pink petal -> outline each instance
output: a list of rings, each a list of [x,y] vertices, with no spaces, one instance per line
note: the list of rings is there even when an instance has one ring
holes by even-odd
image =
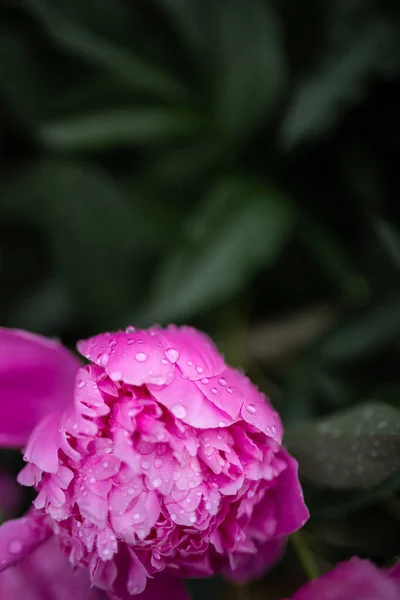
[[[232,582],[243,583],[261,578],[267,570],[271,568],[281,557],[284,551],[286,544],[285,538],[281,538],[268,541],[258,545],[256,554],[243,554],[235,555],[231,561],[231,567],[225,570],[224,573],[227,579]]]
[[[159,333],[154,330],[150,331],[137,330],[127,333],[121,332],[100,334],[87,340],[80,341],[77,346],[80,353],[94,363],[104,368],[106,372],[113,381],[123,381],[131,385],[140,386],[147,383],[161,385],[169,382],[173,378],[174,366],[165,353],[167,348]]]
[[[391,579],[383,569],[379,569],[368,560],[362,560],[358,558],[353,558],[350,561],[337,565],[335,569],[316,580],[306,584],[293,596],[292,600],[321,600],[325,598],[332,600],[399,600],[399,591],[394,579]]]
[[[73,571],[67,557],[63,555],[56,539],[52,536],[20,564],[7,569],[0,574],[0,598],[7,600],[19,599],[24,600],[63,600],[69,599],[78,600],[106,600],[106,596],[98,590],[90,587],[89,575],[86,569],[81,569]]]
[[[12,565],[19,563],[47,539],[52,535],[51,529],[39,518],[34,513],[30,513],[19,519],[7,521],[0,526],[0,572]]]
[[[309,517],[309,512],[305,504],[302,489],[298,477],[298,463],[283,447],[277,455],[287,463],[287,469],[280,474],[277,479],[276,495],[277,517],[277,528],[275,534],[277,536],[285,536],[297,530],[305,524]]]
[[[207,400],[196,384],[188,379],[183,378],[178,368],[170,385],[163,388],[156,386],[149,386],[151,393],[158,401],[169,409],[174,416],[183,422],[194,427],[202,429],[207,428],[214,428],[232,424],[232,420],[228,416]]]
[[[2,401],[2,415],[0,427],[0,445],[7,447],[20,447],[25,444],[30,434],[42,417],[55,408],[64,407],[72,401],[75,376],[79,366],[78,359],[58,342],[37,335],[22,331],[0,328],[0,394]]]
[[[191,380],[197,380],[207,377],[212,377],[221,373],[226,367],[223,358],[209,337],[203,333],[190,327],[184,327],[178,328],[174,326],[170,326],[163,334],[163,341],[167,348],[167,353],[178,365],[183,373]]]
[[[60,445],[60,441],[59,424],[61,415],[59,409],[42,419],[33,432],[29,439],[24,456],[25,461],[35,465],[40,469],[49,473],[57,473],[59,466],[58,452]]]

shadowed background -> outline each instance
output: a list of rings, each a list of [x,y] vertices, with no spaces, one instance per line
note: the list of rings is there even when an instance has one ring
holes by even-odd
[[[355,553],[385,563],[399,553],[400,425],[400,216],[399,212],[400,88],[400,6],[395,0],[3,0],[0,10],[1,173],[0,190],[0,324],[59,337],[67,344],[105,329],[172,322],[195,324],[212,335],[231,363],[242,367],[271,397],[288,427],[287,445],[300,459],[306,495],[313,516],[303,533],[290,546],[285,560],[259,585],[231,590],[214,581],[193,585],[195,598],[278,598],[291,593],[304,578],[300,564],[324,568]]]

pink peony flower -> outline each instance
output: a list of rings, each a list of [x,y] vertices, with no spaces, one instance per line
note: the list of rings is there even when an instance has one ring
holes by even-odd
[[[87,566],[94,585],[109,592],[114,599],[144,592],[148,580],[162,585],[160,576],[170,576],[170,585],[178,585],[177,577],[209,576],[225,568],[233,578],[242,579],[254,574],[253,558],[263,556],[269,564],[279,556],[286,536],[303,525],[308,517],[297,475],[297,463],[282,447],[282,427],[279,417],[265,398],[245,376],[227,366],[208,337],[190,327],[136,331],[132,328],[112,334],[103,334],[77,344],[79,350],[90,362],[77,372],[73,402],[66,408],[62,397],[38,424],[29,439],[25,453],[26,466],[19,476],[20,483],[36,487],[35,511],[23,519],[0,527],[0,564],[9,565],[17,559],[10,550],[10,534],[21,541],[20,559],[53,531],[73,566]]]
[[[348,561],[337,565],[334,570],[305,585],[293,596],[291,600],[400,600],[400,563],[390,570],[379,569],[369,561],[353,558]]]

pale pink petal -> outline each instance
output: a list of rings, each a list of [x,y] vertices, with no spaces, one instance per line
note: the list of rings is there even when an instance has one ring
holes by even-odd
[[[213,428],[233,423],[231,418],[225,413],[220,410],[210,402],[205,397],[194,382],[182,377],[177,368],[171,384],[162,388],[158,386],[148,386],[152,394],[161,404],[167,407],[172,414],[183,422],[197,428]]]
[[[30,513],[19,519],[7,521],[0,526],[0,572],[12,565],[19,563],[47,539],[51,536],[52,532],[50,528],[39,518],[34,513]]]
[[[221,373],[226,368],[223,358],[220,354],[210,338],[203,333],[191,327],[184,327],[178,328],[174,326],[170,326],[163,334],[164,343],[167,347],[167,354],[173,361],[177,363],[183,373],[191,380],[197,380],[206,377],[212,377]]]
[[[173,378],[174,364],[169,359],[165,352],[167,348],[159,333],[154,330],[150,331],[136,330],[128,333],[122,332],[100,334],[87,340],[80,341],[77,346],[80,353],[88,359],[103,368],[113,381],[123,381],[129,384],[139,386],[147,383],[151,383],[160,385],[168,383]]]
[[[25,444],[30,434],[41,418],[49,413],[53,409],[66,406],[72,401],[75,376],[79,366],[79,361],[65,348],[58,342],[36,335],[22,331],[0,328],[0,396],[2,416],[0,426],[0,445],[7,447],[20,447]]]
[[[283,447],[278,456],[287,462],[287,468],[279,476],[276,481],[275,493],[275,497],[277,509],[277,527],[275,532],[275,536],[285,536],[297,530],[303,526],[309,518],[309,512],[305,504],[302,489],[298,477],[298,463]]]

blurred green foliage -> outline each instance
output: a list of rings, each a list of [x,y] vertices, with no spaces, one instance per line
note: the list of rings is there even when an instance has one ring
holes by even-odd
[[[0,72],[3,156],[0,189],[0,306],[3,324],[63,337],[66,344],[100,330],[159,322],[190,322],[210,332],[233,363],[242,366],[272,397],[290,428],[287,439],[302,462],[307,498],[313,511],[308,533],[310,545],[328,560],[358,552],[385,561],[395,552],[392,542],[395,494],[400,488],[398,455],[400,438],[400,216],[399,212],[400,100],[400,4],[394,0],[118,0],[5,0],[0,7]],[[379,406],[355,451],[352,446],[362,411]],[[378,508],[385,511],[379,527],[365,529],[365,514]],[[350,528],[338,523],[356,510],[358,517]],[[380,535],[391,542],[371,545]],[[359,404],[373,400],[364,410]]]

